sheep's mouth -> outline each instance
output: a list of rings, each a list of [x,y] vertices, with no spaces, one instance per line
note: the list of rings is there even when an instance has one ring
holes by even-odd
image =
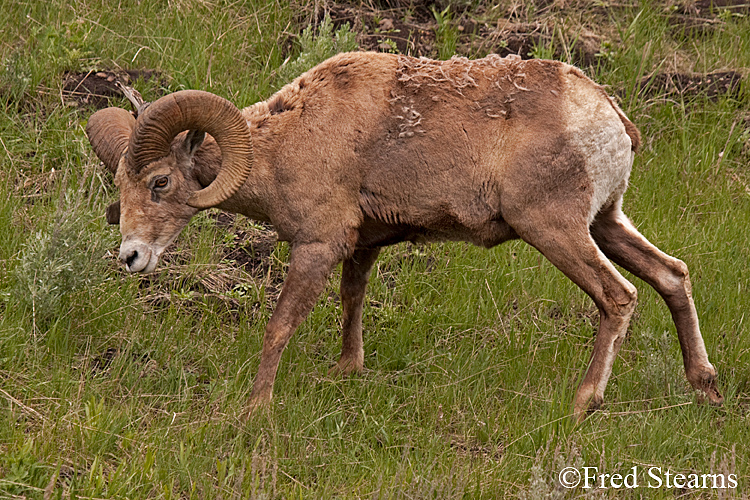
[[[122,263],[126,271],[130,273],[142,273],[147,274],[154,271],[158,263],[160,257],[166,247],[155,248],[140,241],[124,240],[120,248],[120,254],[119,259]]]

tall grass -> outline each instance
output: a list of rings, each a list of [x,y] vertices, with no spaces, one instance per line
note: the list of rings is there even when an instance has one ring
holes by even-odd
[[[557,12],[561,25],[588,20],[606,25],[612,53],[590,72],[617,94],[644,136],[624,208],[647,238],[689,264],[704,336],[727,402],[722,409],[699,405],[685,380],[677,340],[668,310],[656,293],[637,280],[639,305],[607,390],[605,407],[578,427],[570,419],[572,397],[589,358],[599,317],[589,298],[530,247],[515,241],[489,251],[459,243],[424,246],[401,245],[385,249],[374,271],[365,306],[365,374],[342,380],[326,376],[340,350],[338,272],[282,357],[273,406],[244,423],[240,418],[259,360],[263,328],[271,313],[286,267],[288,247],[278,243],[263,257],[263,271],[239,266],[227,250],[239,245],[237,233],[266,235],[265,229],[239,217],[228,225],[209,212],[195,218],[154,276],[124,276],[114,259],[119,231],[104,224],[104,207],[118,196],[86,142],[83,127],[91,110],[67,106],[59,96],[64,73],[122,67],[157,69],[167,81],[135,83],[148,100],[165,91],[199,87],[226,96],[242,107],[270,95],[298,64],[318,51],[337,51],[333,27],[296,38],[312,5],[295,3],[182,0],[162,2],[6,1],[0,10],[0,326],[0,498],[669,498],[694,491],[669,489],[563,489],[556,476],[562,468],[591,466],[612,474],[652,466],[681,473],[737,474],[739,488],[698,491],[700,498],[747,496],[750,472],[746,448],[750,353],[748,334],[750,185],[746,97],[676,99],[639,95],[637,81],[680,58],[689,70],[702,72],[749,67],[748,17],[724,15],[716,31],[694,39],[670,30],[668,11],[658,3]],[[451,15],[499,16],[502,10],[473,3],[469,14],[440,9],[438,56],[450,57],[457,30]]]

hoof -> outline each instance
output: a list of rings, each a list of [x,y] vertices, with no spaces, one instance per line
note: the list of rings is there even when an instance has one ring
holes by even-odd
[[[587,417],[587,416],[596,411],[599,410],[603,403],[603,398],[594,396],[591,396],[585,403],[581,404],[576,404],[574,409],[573,416],[574,422],[578,424],[582,423]]]
[[[363,370],[363,363],[353,360],[346,359],[341,359],[338,363],[329,369],[328,374],[329,377],[345,377],[353,373],[361,373]]]
[[[716,375],[713,370],[710,372],[704,373],[699,376],[694,378],[695,382],[691,382],[691,384],[696,391],[698,402],[702,404],[706,402],[714,406],[719,406],[723,405],[724,399],[717,387]]]
[[[724,401],[723,397],[717,389],[715,379],[709,383],[696,388],[697,395],[697,399],[700,404],[708,403],[713,406],[722,406]]]
[[[246,404],[242,414],[242,420],[247,421],[255,414],[262,412],[266,412],[270,409],[271,399],[271,394],[266,395],[261,395],[251,396]]]

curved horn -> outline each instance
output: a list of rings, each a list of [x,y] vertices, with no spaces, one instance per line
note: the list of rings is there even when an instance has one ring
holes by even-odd
[[[130,112],[120,108],[111,107],[99,110],[90,117],[86,126],[86,133],[94,151],[110,172],[116,174],[120,158],[127,147],[130,136],[135,125],[136,121]]]
[[[189,205],[201,209],[212,207],[232,196],[244,183],[253,165],[253,151],[249,128],[240,111],[229,101],[211,93],[195,90],[187,90],[173,93],[161,98],[153,103],[139,116],[129,142],[128,157],[128,166],[136,173],[150,163],[168,155],[172,141],[177,134],[185,130],[196,130],[208,133],[215,139],[222,153],[222,164],[216,178],[209,186],[192,194],[188,201]]]

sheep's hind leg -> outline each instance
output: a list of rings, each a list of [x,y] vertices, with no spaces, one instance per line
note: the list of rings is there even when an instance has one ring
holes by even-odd
[[[338,363],[329,370],[329,375],[347,375],[354,372],[362,372],[364,365],[364,356],[362,330],[362,316],[365,292],[372,267],[380,252],[379,248],[371,249],[357,249],[351,258],[347,259],[343,262],[342,275],[340,291],[343,311],[342,332],[342,351]]]
[[[703,339],[700,332],[697,313],[692,297],[691,285],[687,267],[683,262],[662,252],[639,233],[617,204],[610,209],[599,214],[591,228],[592,235],[604,253],[616,263],[643,280],[651,286],[662,296],[670,310],[675,323],[682,352],[686,375],[693,388],[701,392],[714,404],[722,404],[723,398],[716,387],[716,370],[709,361]]]
[[[522,239],[536,248],[554,265],[593,299],[600,312],[600,323],[588,369],[576,393],[574,404],[574,416],[579,422],[585,419],[587,412],[597,409],[601,404],[617,353],[624,339],[630,318],[635,308],[637,293],[635,287],[621,276],[597,246],[589,233],[584,216],[577,217],[570,212],[537,210],[534,214],[525,211],[526,218],[520,220],[518,224],[511,223]]]
[[[330,246],[322,243],[292,246],[291,252],[289,270],[274,312],[266,326],[260,363],[248,404],[248,411],[271,402],[273,386],[280,358],[293,333],[310,312],[324,288],[331,271],[340,259]]]

